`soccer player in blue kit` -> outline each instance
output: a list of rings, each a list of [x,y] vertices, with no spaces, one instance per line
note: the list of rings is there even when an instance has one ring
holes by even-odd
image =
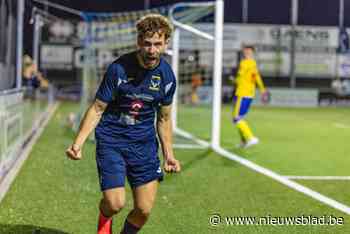
[[[158,156],[158,141],[156,135],[158,134],[164,159],[164,171],[169,172],[179,172],[181,168],[179,161],[175,159],[172,146],[171,104],[176,85],[175,77],[170,66],[161,56],[168,44],[172,33],[172,26],[166,18],[157,14],[149,14],[140,19],[136,24],[138,50],[122,56],[110,64],[97,92],[95,100],[85,114],[80,126],[79,131],[72,145],[68,147],[66,153],[68,157],[74,160],[82,159],[82,147],[89,134],[95,129],[96,147],[96,159],[101,189],[103,196],[100,203],[100,211],[97,234],[112,234],[112,216],[118,213],[125,206],[125,178],[126,176],[132,189],[134,203],[134,209],[128,214],[121,232],[123,234],[130,234],[137,233],[147,221],[154,203],[159,182],[163,179],[163,174]]]

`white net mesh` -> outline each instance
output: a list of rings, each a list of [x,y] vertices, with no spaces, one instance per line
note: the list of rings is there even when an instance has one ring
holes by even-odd
[[[84,112],[89,104],[93,99],[96,91],[107,65],[120,55],[136,49],[136,31],[135,24],[138,19],[144,15],[151,13],[159,13],[164,15],[168,15],[169,9],[173,10],[171,14],[172,18],[178,22],[196,27],[211,34],[214,32],[213,19],[213,12],[214,8],[212,4],[204,5],[194,5],[188,6],[183,6],[172,8],[168,7],[152,9],[153,10],[118,13],[88,13],[84,14],[85,23],[84,32],[84,47],[85,59],[83,69],[83,85],[81,103],[81,113]],[[187,31],[182,31],[180,41],[179,73],[177,78],[179,83],[178,88],[178,126],[202,138],[209,139],[210,135],[211,117],[212,87],[212,78],[214,59],[214,45],[212,41],[198,36]],[[101,52],[107,50],[112,51],[113,56],[102,61],[104,62],[99,61]],[[166,56],[166,59],[170,61],[172,57]]]
[[[213,98],[214,45],[213,41],[203,37],[200,33],[197,34],[190,30],[194,29],[214,36],[213,14],[214,10],[214,5],[190,4],[188,5],[180,5],[174,8],[173,14],[174,24],[180,23],[179,26],[180,30],[179,49],[178,74],[178,96],[177,120],[176,127],[192,134],[195,137],[210,141],[211,131],[212,102]]]
[[[84,61],[82,75],[81,111],[79,112],[83,114],[87,107],[94,99],[96,91],[105,71],[107,66],[114,60],[121,55],[136,49],[136,31],[135,24],[138,19],[143,16],[150,13],[155,13],[166,14],[167,12],[166,8],[151,9],[153,10],[118,13],[84,13],[84,25],[82,34],[84,35],[84,39],[83,43],[84,47]],[[101,59],[101,54],[103,55],[106,50],[110,56]]]

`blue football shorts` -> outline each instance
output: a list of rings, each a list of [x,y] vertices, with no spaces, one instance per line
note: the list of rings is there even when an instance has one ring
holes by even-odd
[[[237,122],[245,116],[248,112],[253,99],[252,98],[244,97],[234,96],[233,102],[234,100],[234,105],[232,115],[234,122]]]
[[[156,139],[148,142],[141,142],[131,143],[127,145],[117,143],[112,145],[108,144],[100,144],[97,139],[96,154],[96,159],[100,185],[102,191],[109,189],[125,186],[125,177],[127,177],[129,183],[132,188],[145,184],[154,180],[163,180],[163,173],[160,166],[160,161],[158,155],[158,142]]]

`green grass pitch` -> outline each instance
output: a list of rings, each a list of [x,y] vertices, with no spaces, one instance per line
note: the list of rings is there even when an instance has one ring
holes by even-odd
[[[205,149],[176,149],[176,157],[182,161],[183,171],[179,174],[166,176],[160,187],[156,203],[149,221],[140,233],[151,234],[257,233],[301,233],[350,233],[350,216],[289,188],[269,178]],[[64,154],[65,148],[72,142],[73,134],[64,124],[69,112],[76,110],[77,105],[63,102],[38,141],[0,206],[0,233],[30,234],[35,233],[60,234],[95,234],[100,195],[97,177],[93,143],[87,143],[84,148],[84,159],[78,162],[68,160]],[[246,150],[235,149],[235,145],[239,142],[238,134],[230,119],[230,106],[224,106],[222,114],[221,140],[224,148],[228,150],[282,175],[337,176],[349,176],[350,156],[350,108],[318,108],[312,109],[254,107],[248,115],[248,121],[256,134],[261,140],[261,144]],[[221,225],[214,227],[209,224],[209,218],[214,213],[222,216],[283,217],[309,215],[315,216],[331,215],[344,218],[344,225]],[[180,108],[179,125],[205,139],[209,139],[211,110],[203,107],[188,108]],[[327,181],[297,180],[302,184],[342,203],[350,206],[350,181]],[[127,207],[114,219],[114,232],[118,233],[126,215],[132,206],[132,199],[128,190]]]

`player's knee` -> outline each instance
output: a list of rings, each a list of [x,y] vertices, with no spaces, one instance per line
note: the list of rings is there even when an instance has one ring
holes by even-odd
[[[125,199],[123,198],[115,198],[112,200],[107,200],[105,201],[107,206],[111,213],[115,214],[119,212],[124,208],[125,204]]]
[[[152,208],[151,206],[140,206],[142,207],[137,207],[136,206],[135,211],[138,215],[140,217],[144,219],[147,219],[150,215]]]

